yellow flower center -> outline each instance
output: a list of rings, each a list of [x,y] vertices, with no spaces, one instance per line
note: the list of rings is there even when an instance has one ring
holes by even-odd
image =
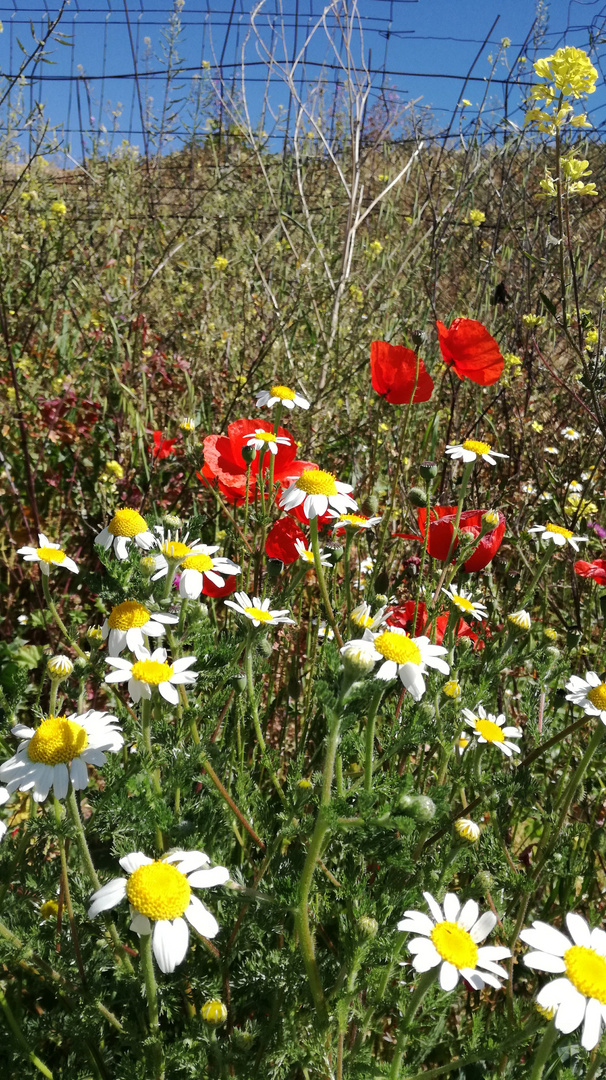
[[[417,645],[408,636],[390,631],[384,631],[374,641],[375,648],[387,659],[395,662],[399,665],[410,663],[421,665],[421,654]]]
[[[135,910],[153,920],[172,920],[183,915],[190,903],[191,888],[186,876],[170,863],[159,861],[139,867],[128,878],[126,890],[127,898]]]
[[[297,487],[308,494],[321,494],[326,496],[337,495],[336,479],[334,474],[322,470],[306,469],[295,483]]]
[[[474,610],[474,605],[471,601],[459,594],[452,592],[452,599],[456,606],[460,608],[461,610],[469,612]]]
[[[213,568],[213,560],[208,554],[200,554],[186,557],[182,563],[182,569],[193,569],[203,573]]]
[[[43,720],[33,736],[30,740],[27,753],[31,761],[53,766],[62,763],[67,763],[81,754],[88,744],[87,734],[84,728],[74,721],[68,719],[64,716],[50,716]]]
[[[363,628],[370,627],[373,621],[372,616],[368,614],[361,614],[355,615],[351,614],[351,619],[355,624]]]
[[[482,455],[491,452],[491,444],[481,441],[471,440],[465,440],[462,445],[464,449],[473,452],[478,455]]]
[[[258,430],[260,431],[255,431],[254,436],[255,439],[266,443],[270,443],[274,441],[276,436],[274,435],[273,431],[269,432]]]
[[[548,532],[558,534],[568,539],[569,539],[573,536],[573,532],[563,527],[550,523],[548,523],[545,528],[545,531]]]
[[[566,967],[566,973],[570,981],[577,990],[588,998],[596,998],[601,1004],[606,1005],[606,959],[590,948],[574,945],[565,952],[563,957]]]
[[[486,718],[477,718],[475,725],[475,731],[489,743],[500,743],[505,741],[505,737],[500,726],[494,722]]]
[[[299,553],[300,557],[303,561],[307,561],[309,563],[314,563],[314,555],[312,550],[302,549]]]
[[[108,621],[109,629],[127,630],[133,628],[138,628],[143,626],[150,620],[150,613],[143,605],[136,601],[131,600],[127,600],[112,608]]]
[[[295,396],[295,392],[286,386],[278,384],[271,387],[270,394],[272,397],[276,397],[282,400],[294,400]]]
[[[442,958],[460,970],[466,968],[475,968],[478,956],[478,950],[469,933],[456,923],[444,921],[436,925],[431,933],[431,939],[436,949]]]
[[[46,547],[36,548],[36,554],[40,560],[49,563],[61,563],[65,560],[66,556],[63,550]]]
[[[339,523],[347,525],[357,526],[361,528],[366,526],[368,519],[367,517],[361,515],[351,514],[347,514],[339,516]]]
[[[248,606],[243,609],[247,615],[261,622],[273,622],[273,617],[269,611],[260,609],[253,606]]]
[[[127,508],[116,511],[108,527],[108,531],[115,536],[122,536],[132,538],[141,533],[147,531],[147,524],[144,518],[135,510]]]
[[[181,559],[191,553],[191,548],[187,545],[181,542],[168,540],[164,542],[161,547],[162,554],[169,559]]]
[[[134,663],[132,667],[132,677],[137,680],[150,685],[156,686],[170,679],[173,674],[173,667],[169,664],[151,660],[142,660]]]
[[[600,685],[591,689],[587,695],[588,699],[593,705],[601,710],[606,710],[606,683],[601,683]]]

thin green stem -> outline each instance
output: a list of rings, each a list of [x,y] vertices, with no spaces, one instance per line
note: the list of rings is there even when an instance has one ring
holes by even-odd
[[[71,647],[81,659],[88,660],[85,654],[71,637],[59,614],[50,594],[48,575],[41,573],[42,589],[47,606],[54,620],[64,637]]]
[[[151,1049],[151,1055],[154,1080],[161,1080],[164,1075],[163,1049],[160,1037],[159,1014],[157,988],[152,955],[152,934],[141,935],[140,942],[140,950],[141,964],[148,1006],[149,1026],[152,1038]]]
[[[248,630],[245,653],[245,668],[248,698],[251,710],[256,737],[261,753],[263,763],[282,802],[286,804],[286,798],[270,761],[260,724],[254,684],[253,663],[254,631]]]
[[[27,1041],[9,1005],[6,997],[0,987],[0,1006],[4,1014],[7,1025],[24,1054],[35,1068],[44,1076],[49,1080],[53,1080],[53,1074],[35,1053],[31,1050]]]
[[[392,518],[396,499],[397,489],[405,447],[405,436],[411,412],[411,408],[406,408],[400,426],[397,437],[399,444],[399,450],[396,462],[388,505],[382,525],[377,552],[372,574],[372,583],[374,583],[374,578],[382,557],[389,525]]]
[[[558,1034],[555,1025],[555,1021],[552,1019],[546,1028],[533,1061],[532,1069],[529,1075],[529,1080],[538,1080],[542,1077],[544,1068],[549,1058]]]
[[[384,686],[380,686],[376,691],[371,701],[368,711],[366,725],[365,756],[364,790],[368,792],[372,791],[373,765],[374,742],[375,726],[377,713],[384,691]]]
[[[317,518],[312,518],[309,523],[310,525],[310,540],[312,549],[314,556],[314,562],[316,574],[328,622],[333,630],[339,648],[343,648],[343,640],[337,625],[332,607],[330,601],[323,569],[321,562],[318,533]]]
[[[421,975],[418,984],[409,1001],[408,1006],[399,1025],[399,1032],[396,1047],[389,1074],[389,1080],[398,1080],[400,1070],[404,1057],[405,1047],[410,1026],[424,998],[437,977],[438,969],[434,968]]]

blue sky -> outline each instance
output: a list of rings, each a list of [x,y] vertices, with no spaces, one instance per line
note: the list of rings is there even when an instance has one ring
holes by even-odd
[[[506,61],[499,63],[494,78],[505,81],[519,56],[545,55],[564,43],[589,48],[591,36],[606,39],[606,0],[553,0],[543,5],[547,15],[538,49],[532,30],[537,11],[533,0],[392,0],[359,0],[365,55],[375,70],[375,96],[384,84],[394,89],[402,101],[419,99],[422,106],[433,108],[435,128],[444,128],[462,95],[461,76],[472,70],[472,77],[463,94],[473,105],[467,111],[469,121],[486,88],[483,81],[490,72],[489,55],[495,56],[502,38],[511,39]],[[109,108],[122,104],[115,141],[126,139],[142,148],[140,109],[133,76],[134,58],[142,75],[141,93],[154,98],[154,108],[159,109],[164,89],[161,34],[172,8],[161,0],[129,0],[130,34],[121,0],[69,0],[60,29],[71,37],[71,45],[52,48],[51,63],[37,66],[34,87],[25,91],[43,102],[52,124],[59,125],[63,148],[79,159],[91,144],[79,131],[110,124]],[[186,0],[181,14],[182,30],[179,51],[184,69],[180,82],[184,95],[202,62],[231,64],[239,58],[253,4],[248,0]],[[28,42],[30,18],[40,30],[48,10],[51,15],[59,9],[55,0],[0,0],[0,16],[5,28],[0,40],[0,70],[14,74],[22,58],[16,39]],[[299,12],[296,44],[299,48],[326,5],[319,0],[282,0],[285,39],[290,55],[295,47],[295,11]],[[258,64],[248,70],[247,90],[252,114],[258,116],[264,85],[264,72],[251,42],[247,56]],[[606,46],[598,44],[592,56],[600,68],[601,83],[590,103],[596,128],[606,130],[606,91],[600,62]],[[306,78],[313,78],[330,57],[325,35],[318,33],[308,48]],[[271,42],[278,0],[267,0],[260,20],[266,41]],[[488,99],[496,112],[502,107],[505,86],[495,80]],[[516,120],[517,94],[509,92],[509,115]],[[277,85],[271,91],[274,104],[286,100]],[[379,72],[384,68],[389,73],[384,80]],[[87,81],[73,79],[81,73]],[[145,71],[156,72],[145,80]]]

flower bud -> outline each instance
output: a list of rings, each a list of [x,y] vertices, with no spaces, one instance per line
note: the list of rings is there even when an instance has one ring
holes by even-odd
[[[376,662],[374,654],[374,648],[372,642],[360,641],[353,641],[345,644],[340,651],[345,671],[348,676],[354,679],[361,679],[372,671]]]
[[[251,464],[255,458],[256,452],[254,446],[248,446],[246,445],[241,448],[241,454],[244,461],[247,465]]]
[[[265,637],[258,638],[256,643],[257,651],[263,656],[267,658],[271,657],[272,649],[272,643]]]
[[[47,662],[47,671],[50,677],[53,681],[58,682],[72,674],[74,666],[70,658],[62,654],[58,654],[50,658]]]
[[[524,609],[520,609],[520,610],[508,615],[508,621],[521,630],[528,631],[531,626],[531,618],[529,612]]]
[[[410,489],[408,493],[408,499],[411,504],[412,505],[418,508],[422,508],[426,507],[427,499],[426,491],[422,487],[415,486]]]
[[[155,557],[147,555],[149,556],[144,556],[140,559],[139,564],[142,574],[146,577],[150,577],[156,568]]]
[[[182,527],[183,523],[182,519],[177,515],[171,514],[167,514],[163,516],[163,521],[166,526],[170,528],[175,528],[177,529]]]
[[[365,938],[372,938],[376,937],[379,928],[377,920],[369,916],[361,916],[357,921],[356,926],[361,936]]]
[[[499,525],[499,516],[497,511],[489,510],[482,515],[481,524],[481,531],[483,535],[495,528]]]
[[[438,466],[435,462],[428,460],[421,462],[419,470],[422,479],[426,482],[435,478],[438,471]]]
[[[479,871],[474,878],[472,884],[476,889],[484,893],[492,888],[493,884],[493,876],[487,871]]]
[[[452,678],[442,685],[442,692],[447,696],[455,700],[460,698],[462,694],[461,686],[456,678]]]
[[[103,641],[102,631],[100,627],[93,626],[86,629],[86,636],[90,643],[99,644]]]
[[[246,676],[243,674],[239,674],[233,676],[230,681],[232,687],[236,693],[242,693],[246,688]]]
[[[201,1016],[206,1022],[212,1025],[220,1025],[224,1023],[227,1018],[227,1008],[219,999],[214,999],[204,1003],[201,1008]]]
[[[465,840],[471,843],[475,843],[479,840],[480,834],[480,829],[478,825],[469,818],[460,818],[455,821],[454,826],[455,830],[461,839]]]
[[[269,579],[275,581],[282,573],[284,569],[284,564],[281,559],[273,558],[269,558],[266,565],[267,573]]]
[[[420,824],[429,822],[434,818],[436,811],[436,806],[432,799],[424,795],[417,795],[415,801],[415,805],[413,808],[412,816],[415,821]]]

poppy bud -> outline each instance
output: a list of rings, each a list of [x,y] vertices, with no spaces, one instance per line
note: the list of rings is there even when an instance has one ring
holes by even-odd
[[[244,461],[247,465],[252,463],[256,455],[256,451],[254,446],[250,446],[244,445],[241,449],[240,453]]]
[[[432,461],[427,460],[421,463],[419,471],[422,479],[427,482],[436,477],[438,470],[438,465]]]
[[[427,498],[426,492],[422,487],[415,486],[408,491],[408,499],[411,504],[417,508],[426,506]]]

